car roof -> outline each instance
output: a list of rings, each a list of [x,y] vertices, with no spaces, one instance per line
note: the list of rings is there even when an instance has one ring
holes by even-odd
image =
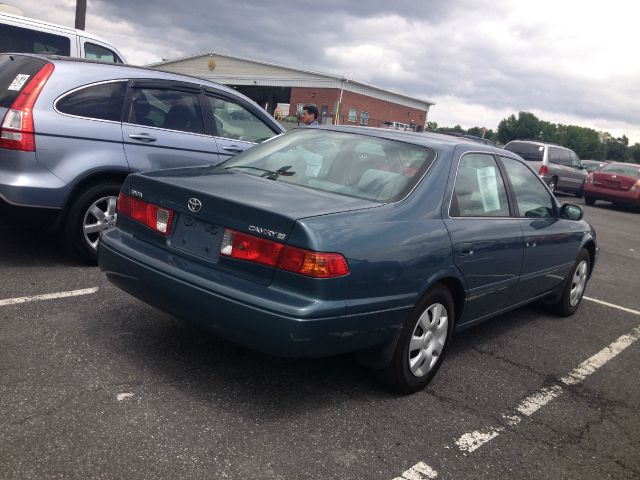
[[[20,15],[16,15],[5,12],[0,12],[0,17],[5,17],[6,20],[17,23],[24,26],[30,26],[47,29],[70,35],[76,34],[86,38],[95,40],[110,45],[111,43],[103,38],[86,31],[48,22],[33,18]]]
[[[467,138],[429,132],[420,132],[404,131],[373,127],[356,126],[334,125],[319,125],[311,127],[300,127],[303,128],[311,128],[330,131],[335,131],[349,133],[353,133],[402,142],[428,147],[439,147],[447,149],[452,149],[459,145],[468,146],[474,149],[490,152],[494,152],[499,149],[491,145],[487,145]]]
[[[567,147],[553,143],[535,140],[525,140],[515,139],[517,140],[512,140],[507,143],[507,145],[515,142],[532,144],[536,145],[551,146],[564,149],[571,150],[569,147]]]
[[[129,76],[136,78],[158,79],[179,81],[196,83],[200,85],[210,85],[233,94],[244,98],[245,96],[239,92],[227,86],[203,79],[200,77],[174,73],[145,67],[126,64],[111,63],[81,58],[47,54],[21,53],[15,53],[7,52],[0,55],[22,56],[38,58],[55,64],[59,63],[63,63],[67,65],[92,65],[102,69],[120,69],[119,74],[124,77]]]

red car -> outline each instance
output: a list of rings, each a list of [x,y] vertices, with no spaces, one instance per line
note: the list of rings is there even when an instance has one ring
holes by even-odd
[[[627,163],[614,162],[607,165],[599,172],[593,172],[588,175],[584,185],[584,197],[586,205],[593,205],[596,200],[603,200],[612,202],[615,204],[633,205],[640,210],[640,165]]]

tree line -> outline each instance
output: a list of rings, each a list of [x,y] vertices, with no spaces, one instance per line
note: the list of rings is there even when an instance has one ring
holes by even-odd
[[[629,146],[629,140],[624,134],[622,137],[616,138],[609,133],[584,127],[551,123],[540,119],[530,112],[519,112],[518,116],[512,115],[502,120],[495,131],[482,127],[473,127],[469,129],[465,129],[458,125],[454,127],[439,127],[436,122],[427,122],[426,130],[442,133],[447,132],[454,132],[481,137],[503,145],[512,140],[538,140],[564,146],[575,151],[581,159],[610,160],[640,163],[640,142]]]

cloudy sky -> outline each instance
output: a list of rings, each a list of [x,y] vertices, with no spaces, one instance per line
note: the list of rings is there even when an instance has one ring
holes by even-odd
[[[637,27],[640,5],[628,0],[543,0],[529,1],[503,0],[430,0],[426,1],[382,0],[299,0],[295,1],[233,0],[146,0],[88,0],[86,29],[109,40],[124,53],[130,63],[140,64],[211,51],[337,74],[435,102],[429,117],[440,125],[484,126],[495,129],[500,120],[517,111],[528,111],[547,121],[574,124],[606,131],[616,136],[627,134],[632,143],[640,141],[640,31]],[[20,8],[29,16],[73,27],[76,0],[3,0]]]

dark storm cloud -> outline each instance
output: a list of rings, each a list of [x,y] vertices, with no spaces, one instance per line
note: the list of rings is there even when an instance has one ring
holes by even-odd
[[[638,81],[622,78],[607,83],[581,78],[567,65],[557,64],[552,47],[560,40],[548,37],[546,30],[535,24],[505,25],[504,31],[514,27],[513,38],[497,39],[479,26],[480,20],[505,16],[509,13],[510,3],[459,1],[392,2],[387,0],[359,1],[318,1],[274,2],[241,0],[233,2],[196,0],[180,3],[170,0],[135,2],[123,0],[89,3],[96,14],[115,20],[125,12],[127,21],[136,28],[138,39],[142,38],[164,57],[158,45],[190,55],[212,51],[338,74],[427,99],[454,96],[462,101],[499,110],[537,110],[588,118],[596,117],[632,123],[638,119]],[[385,49],[384,60],[378,65],[365,55],[341,55],[339,51],[364,45]],[[373,28],[363,29],[363,22],[388,19],[393,28],[378,24]],[[391,63],[399,65],[400,72],[388,67]],[[455,20],[462,15],[467,21],[460,23]],[[150,58],[149,62],[161,60]]]

